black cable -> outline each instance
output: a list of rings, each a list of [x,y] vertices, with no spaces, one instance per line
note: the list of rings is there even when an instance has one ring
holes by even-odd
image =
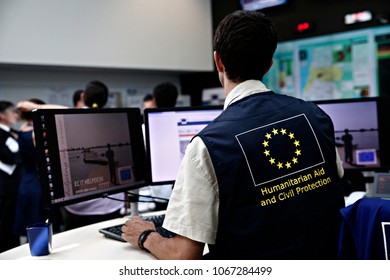
[[[156,202],[156,200],[162,200],[168,202],[169,202],[169,199],[158,197],[151,196],[145,195],[143,195],[131,193],[128,192],[128,195],[131,195],[135,197],[140,197],[151,198],[152,200],[152,202]],[[112,200],[124,202],[128,202],[127,200],[114,198],[107,195],[105,196],[103,196],[103,198],[107,198]],[[138,198],[138,200],[134,202],[140,202]]]
[[[169,202],[169,199],[164,198],[160,197],[151,196],[145,195],[136,194],[128,192],[129,195],[136,196],[139,198],[140,197],[151,198],[153,201],[158,200],[162,200],[168,202]],[[138,201],[139,203],[139,200]]]

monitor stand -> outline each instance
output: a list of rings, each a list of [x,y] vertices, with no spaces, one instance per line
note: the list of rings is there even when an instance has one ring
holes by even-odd
[[[138,203],[139,198],[138,193],[139,195],[139,189],[135,189],[137,190],[132,190],[131,193],[136,195],[131,195],[129,196],[130,206],[130,216],[139,216],[139,212]]]

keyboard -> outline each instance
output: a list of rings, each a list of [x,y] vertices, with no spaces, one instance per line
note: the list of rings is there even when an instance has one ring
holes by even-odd
[[[157,215],[144,217],[141,217],[146,221],[153,222],[156,228],[156,230],[159,234],[163,236],[163,237],[170,238],[175,236],[175,234],[162,227],[163,222],[165,217],[165,214],[161,214]],[[119,241],[124,242],[128,242],[121,237],[122,232],[121,227],[125,224],[121,224],[115,225],[100,229],[99,228],[99,232],[103,234],[105,237],[113,239]]]

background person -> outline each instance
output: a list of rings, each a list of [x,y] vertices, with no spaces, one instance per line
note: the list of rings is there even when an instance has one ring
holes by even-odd
[[[13,232],[13,227],[15,216],[18,191],[20,179],[20,171],[21,159],[19,149],[19,145],[17,141],[17,135],[11,128],[16,124],[18,117],[14,104],[8,101],[0,101],[0,253],[20,245],[19,236]]]
[[[155,108],[157,107],[153,96],[152,94],[146,94],[143,99],[143,107],[144,109],[149,108]]]
[[[76,108],[84,108],[85,106],[82,94],[83,94],[84,91],[81,89],[77,90],[76,90],[73,95],[73,107]]]
[[[22,239],[21,243],[25,243],[27,234],[26,231],[27,226],[43,221],[42,189],[39,179],[37,161],[37,151],[35,147],[33,128],[33,117],[32,112],[20,112],[20,118],[23,122],[19,129],[18,138],[21,160],[21,179],[18,192],[17,203],[14,226],[14,232]],[[45,104],[45,102],[39,99],[33,98],[28,100],[36,104]]]
[[[176,86],[172,83],[170,82],[163,82],[154,87],[153,91],[153,95],[155,102],[156,107],[158,108],[175,107],[177,102],[178,96],[178,90]]]

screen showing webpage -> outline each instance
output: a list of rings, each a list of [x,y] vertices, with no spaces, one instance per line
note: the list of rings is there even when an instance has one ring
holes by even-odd
[[[195,109],[193,110],[184,110],[160,112],[149,112],[147,116],[148,120],[145,128],[148,136],[147,146],[151,171],[151,177],[152,183],[163,182],[174,182],[179,169],[180,162],[184,156],[187,146],[193,137],[198,133],[221,113],[223,109],[209,110]]]

